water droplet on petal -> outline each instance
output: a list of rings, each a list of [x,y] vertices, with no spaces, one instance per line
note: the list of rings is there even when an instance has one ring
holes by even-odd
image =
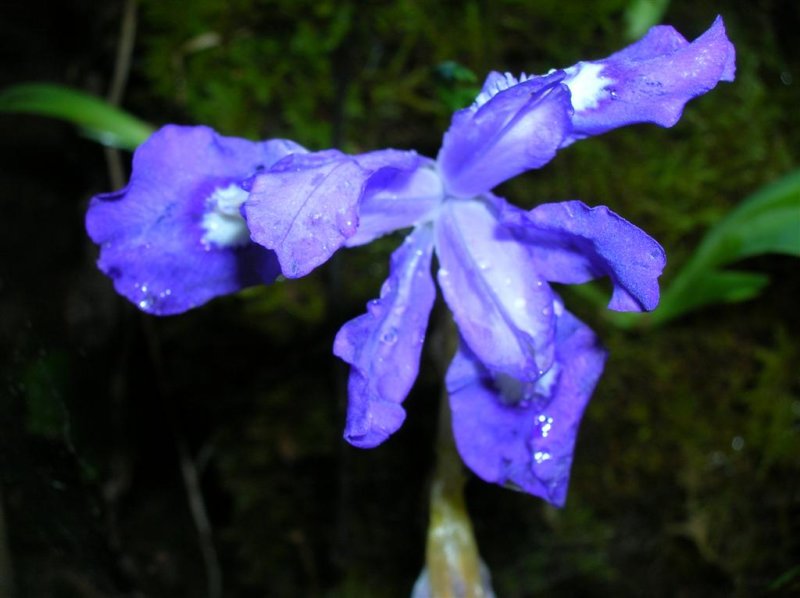
[[[551,457],[550,453],[542,451],[536,451],[533,456],[536,464],[540,464],[550,459]]]
[[[348,237],[352,236],[356,231],[356,227],[354,222],[352,218],[346,213],[336,213],[336,225],[339,231],[343,236]]]
[[[396,343],[398,339],[398,333],[396,328],[392,327],[384,333],[381,338],[382,342],[383,342],[389,345],[392,345]]]

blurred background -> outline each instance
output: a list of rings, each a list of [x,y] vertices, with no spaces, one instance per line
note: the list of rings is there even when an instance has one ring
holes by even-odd
[[[63,120],[5,112],[0,124],[0,595],[23,597],[200,597],[220,578],[225,596],[407,596],[423,565],[428,495],[441,379],[427,346],[403,429],[377,450],[361,451],[343,442],[346,369],[330,352],[336,330],[378,292],[399,235],[340,255],[307,278],[249,290],[177,317],[146,317],[119,296],[94,264],[97,252],[82,228],[88,199],[126,179],[131,155],[106,149]],[[721,13],[737,50],[737,79],[690,103],[677,127],[632,126],[571,146],[545,168],[506,183],[498,192],[521,207],[574,198],[613,209],[657,238],[667,250],[666,287],[692,258],[705,233],[744,199],[799,166],[800,5],[788,0],[689,2],[502,0],[359,2],[316,0],[8,1],[0,8],[0,90],[24,82],[56,83],[109,99],[148,123],[209,124],[225,134],[251,138],[288,137],[312,149],[413,148],[434,157],[453,109],[468,104],[488,70],[539,72],[611,54],[660,20],[694,40]],[[770,279],[748,302],[713,302],[656,326],[620,325],[586,292],[563,290],[568,307],[595,328],[611,357],[581,427],[566,509],[471,478],[466,490],[477,539],[498,596],[780,596],[800,590],[800,311],[800,271],[796,257],[772,254],[749,256],[734,267]]]

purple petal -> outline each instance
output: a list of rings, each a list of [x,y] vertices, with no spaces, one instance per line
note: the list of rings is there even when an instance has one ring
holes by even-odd
[[[493,375],[463,342],[448,371],[446,381],[450,397],[453,431],[458,450],[466,465],[485,481],[511,486],[541,497],[560,507],[565,503],[577,432],[584,409],[602,372],[606,354],[598,345],[594,333],[556,302],[555,306],[558,311],[556,341],[556,358],[553,368],[536,383],[518,381],[501,375]]]
[[[254,241],[276,252],[284,275],[291,278],[301,277],[323,263],[355,233],[358,227],[358,207],[370,177],[414,168],[420,158],[413,152],[386,150],[350,157],[333,149],[315,153],[290,156],[253,180],[251,193],[244,205],[244,213]]]
[[[735,73],[735,50],[726,35],[722,19],[718,16],[711,27],[691,44],[672,28],[667,26],[654,27],[643,39],[603,60],[579,63],[566,70],[568,76],[564,83],[570,88],[574,110],[573,131],[564,141],[564,146],[584,137],[600,134],[615,128],[633,123],[650,122],[669,128],[679,120],[684,106],[688,101],[713,89],[719,81],[732,81]]]
[[[267,172],[256,176],[252,183],[251,193],[243,208],[253,241],[276,252],[283,274],[291,278],[303,276],[325,261],[355,233],[357,226],[357,206],[371,172],[360,167],[355,160],[334,149],[310,154],[290,156]]]
[[[385,169],[371,178],[359,208],[359,226],[355,235],[347,240],[346,245],[352,247],[368,243],[379,237],[397,230],[411,227],[428,218],[432,210],[442,201],[443,195],[442,183],[430,160],[425,160],[416,169],[408,170]]]
[[[353,157],[361,167],[372,172],[388,172],[391,177],[392,171],[409,171],[413,170],[419,166],[421,158],[415,151],[388,149],[384,149],[355,155]]]
[[[209,128],[168,125],[155,133],[135,151],[130,183],[120,191],[93,197],[86,216],[86,227],[91,239],[100,245],[99,268],[114,280],[115,289],[144,311],[160,316],[180,313],[214,298],[254,284],[271,282],[279,272],[275,254],[250,242],[245,222],[238,211],[247,194],[238,184],[258,170],[267,168],[291,152],[305,152],[303,148],[291,141],[275,140],[259,143],[219,136]]]
[[[444,137],[442,148],[437,159],[448,193],[453,196],[470,197],[486,192],[502,182],[527,170],[540,167],[551,160],[560,146],[570,126],[571,106],[566,87],[562,83],[563,71],[544,77],[525,78],[520,82],[509,74],[491,73],[475,104],[454,114],[451,125]]]
[[[514,238],[510,231],[498,222],[494,207],[485,200],[447,200],[443,205],[436,223],[436,249],[440,265],[438,276],[440,287],[464,339],[474,353],[491,368],[520,379],[535,380],[551,366],[553,354],[554,315],[550,288],[537,272],[535,261],[527,246]]]
[[[502,219],[530,248],[539,274],[547,281],[568,284],[580,284],[602,276],[610,276],[614,289],[608,308],[618,311],[654,310],[659,300],[658,279],[666,263],[665,251],[657,242],[643,231],[604,206],[591,208],[579,200],[559,203],[542,204],[527,213],[508,204],[504,207]]]
[[[364,448],[376,447],[398,429],[404,421],[405,413],[401,405],[417,377],[420,356],[429,316],[435,297],[435,288],[430,273],[433,238],[432,228],[426,224],[414,230],[392,256],[390,274],[382,288],[380,298],[369,302],[367,313],[348,322],[339,330],[334,345],[334,353],[352,366],[348,386],[349,401],[345,437],[353,445]]]

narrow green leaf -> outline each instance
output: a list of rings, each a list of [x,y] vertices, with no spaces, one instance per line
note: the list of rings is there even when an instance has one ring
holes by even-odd
[[[800,256],[800,169],[763,187],[747,198],[709,231],[690,260],[680,271],[664,294],[659,307],[651,316],[650,324],[659,325],[686,313],[714,303],[743,301],[755,297],[768,282],[767,276],[761,274],[724,270],[720,267],[745,258],[767,253],[774,253]]]
[[[769,281],[769,277],[763,274],[739,271],[721,270],[711,270],[690,279],[684,279],[688,282],[677,287],[674,283],[668,287],[659,306],[650,316],[649,325],[661,325],[679,316],[712,304],[741,302],[756,297]]]
[[[697,252],[696,259],[707,267],[711,265],[723,265],[743,258],[765,253],[779,253],[800,256],[800,170],[797,170],[762,188],[746,199],[735,209],[709,231]]]
[[[82,128],[86,135],[107,146],[124,149],[133,150],[152,134],[155,128],[126,112],[107,103],[101,99],[80,91],[57,85],[32,83],[13,86],[0,92],[0,112],[25,113],[52,117],[64,120]]]

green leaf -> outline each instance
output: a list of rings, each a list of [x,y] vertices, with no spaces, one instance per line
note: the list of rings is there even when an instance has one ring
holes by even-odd
[[[92,95],[80,91],[57,85],[32,83],[13,86],[0,92],[0,112],[33,114],[52,117],[64,120],[81,128],[86,135],[106,146],[133,150],[152,134],[154,128],[150,125]]]
[[[800,257],[800,170],[796,170],[788,175],[764,187],[744,201],[732,212],[709,231],[698,250],[696,259],[704,265],[722,265],[743,258],[766,253],[781,253]]]
[[[677,287],[674,284],[667,289],[658,308],[651,314],[650,321],[652,325],[660,325],[679,316],[711,304],[740,302],[755,298],[768,283],[769,279],[766,275],[762,274],[739,271],[717,270],[711,270],[692,278],[690,284]]]
[[[720,267],[741,259],[767,253],[785,254],[800,257],[800,169],[762,188],[745,200],[707,233],[694,255],[680,271],[664,294],[659,307],[651,316],[650,322],[655,325],[662,324],[679,316],[713,303],[743,301],[755,297],[768,282],[768,278],[761,274],[724,270]]]

